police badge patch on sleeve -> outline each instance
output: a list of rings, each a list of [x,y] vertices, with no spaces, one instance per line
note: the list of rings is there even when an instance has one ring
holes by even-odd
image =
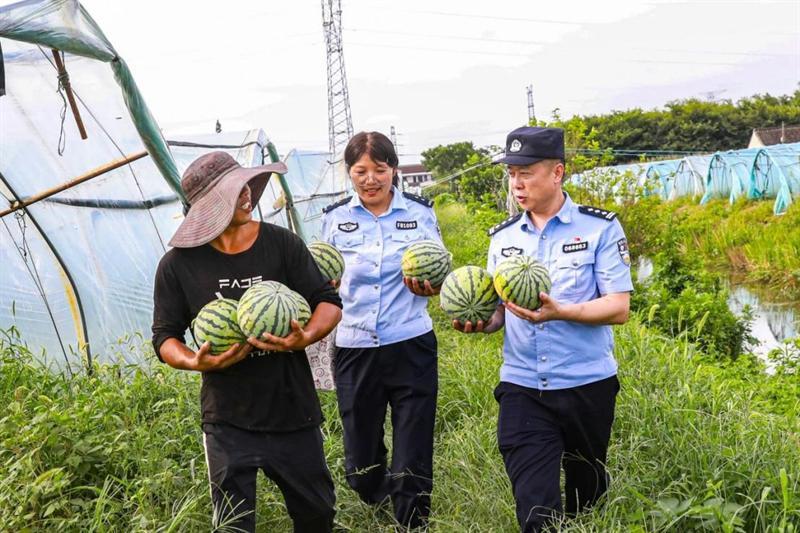
[[[630,266],[631,262],[630,254],[627,239],[624,238],[617,241],[617,245],[619,254],[620,254],[621,260],[624,264]]]
[[[520,255],[524,254],[523,253],[523,249],[515,247],[511,246],[513,247],[502,248],[501,250],[501,254],[505,257],[510,257]]]

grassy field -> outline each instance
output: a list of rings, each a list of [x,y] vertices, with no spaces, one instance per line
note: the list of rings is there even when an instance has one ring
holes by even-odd
[[[796,532],[800,526],[800,381],[792,369],[771,376],[742,362],[727,366],[703,356],[687,336],[663,336],[648,327],[648,316],[634,316],[627,325],[615,329],[622,386],[608,461],[613,480],[605,505],[562,525],[564,531],[735,531]],[[199,426],[199,377],[155,364],[150,368],[97,367],[94,375],[67,379],[40,369],[11,331],[0,339],[0,404],[9,406],[0,418],[0,531],[207,531],[211,510]],[[444,317],[432,306],[440,348],[440,389],[436,435],[432,531],[516,531],[513,500],[496,444],[495,427],[497,407],[492,395],[501,359],[502,335],[467,337],[450,330]],[[341,531],[394,531],[390,515],[361,504],[344,482],[341,431],[334,395],[322,392],[327,459],[335,479],[338,502],[337,525]],[[461,205],[451,204],[438,209],[442,230],[458,264],[484,264],[488,239],[480,229],[493,223],[493,214],[471,215]],[[259,483],[259,531],[291,531],[278,489],[261,477]]]

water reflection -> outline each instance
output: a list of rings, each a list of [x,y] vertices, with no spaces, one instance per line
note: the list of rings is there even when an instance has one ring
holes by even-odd
[[[753,314],[752,335],[758,340],[758,345],[751,348],[753,352],[764,360],[768,352],[782,345],[783,341],[800,337],[800,302],[779,302],[769,301],[757,295],[753,290],[735,282],[729,282],[725,284],[729,290],[728,305],[731,310],[738,315],[743,312],[745,305],[749,306]],[[653,263],[648,257],[638,257],[636,278],[639,283],[645,282],[653,273]]]
[[[797,303],[783,303],[769,302],[761,299],[749,289],[740,285],[731,284],[729,288],[728,306],[736,314],[741,314],[746,305],[753,309],[752,335],[758,339],[759,345],[753,349],[754,353],[764,356],[771,350],[781,345],[782,341],[795,338],[800,335],[800,312],[796,309]]]

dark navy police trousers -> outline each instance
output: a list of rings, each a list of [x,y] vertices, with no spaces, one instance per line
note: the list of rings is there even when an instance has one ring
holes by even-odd
[[[522,532],[539,532],[563,514],[559,476],[563,466],[565,477],[566,514],[571,515],[592,505],[607,491],[608,481],[605,465],[619,384],[616,375],[603,380],[574,388],[555,390],[537,390],[502,381],[495,389],[495,397],[499,404],[498,443],[512,487],[516,503],[516,513]]]
[[[414,528],[425,527],[430,511],[430,496],[433,485],[433,436],[438,386],[437,341],[434,332],[430,332],[411,339],[373,348],[337,348],[334,365],[337,396],[344,434],[345,467],[348,483],[365,503],[378,504],[391,497],[396,521],[405,527]],[[384,428],[387,406],[391,406],[391,420],[393,432],[391,465],[387,468],[387,450],[384,440]]]

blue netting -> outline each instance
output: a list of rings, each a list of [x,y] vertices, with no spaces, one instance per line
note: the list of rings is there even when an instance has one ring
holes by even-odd
[[[705,204],[713,199],[725,199],[732,203],[742,197],[753,200],[775,199],[774,214],[784,213],[789,205],[800,196],[800,142],[761,148],[751,148],[705,155],[686,156],[680,159],[594,168],[571,176],[570,181],[577,186],[595,193],[600,197],[619,198],[625,192],[635,188],[638,194],[646,196],[655,194],[666,200],[672,200],[682,197],[700,198],[700,203]]]
[[[664,199],[670,198],[677,173],[681,160],[668,160],[651,164],[647,169],[646,174],[649,187],[654,193],[658,194]]]
[[[750,172],[758,149],[745,149],[741,150],[717,153],[713,155],[709,166],[705,184],[706,191],[700,203],[704,204],[712,199],[727,198],[732,203],[746,194],[749,188]]]
[[[667,199],[672,200],[682,197],[702,197],[705,191],[705,180],[712,156],[700,155],[696,156],[690,156],[682,158],[676,169],[671,191]]]
[[[800,142],[786,145],[769,146],[758,151],[751,171],[748,192],[748,198],[756,200],[775,198],[774,213],[779,214],[784,213],[795,197],[800,196]]]

